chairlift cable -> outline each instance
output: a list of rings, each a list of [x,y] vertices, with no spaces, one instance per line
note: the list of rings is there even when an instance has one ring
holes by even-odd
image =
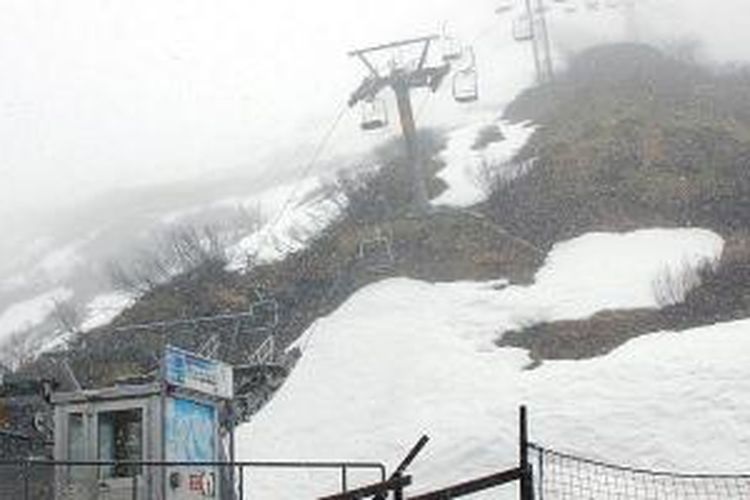
[[[428,92],[423,98],[419,105],[417,109],[416,118],[420,119],[427,110],[431,102],[431,98],[433,94],[432,92]]]
[[[156,321],[111,327],[112,331],[142,330],[182,325],[196,325],[201,323],[225,320],[235,320],[250,317],[253,313],[243,312],[241,313],[231,313]],[[292,191],[285,201],[281,209],[276,215],[268,227],[271,229],[277,224],[290,205],[292,200],[297,193],[302,181],[306,178],[312,168],[316,163],[344,116],[348,110],[348,106],[345,105],[337,115],[316,147],[312,156],[303,170],[303,175],[299,178]],[[257,327],[253,329],[265,329]]]
[[[345,104],[339,112],[317,145],[310,159],[302,170],[302,174],[299,178],[280,209],[270,223],[264,228],[265,232],[265,236],[264,241],[257,246],[260,248],[263,243],[267,243],[273,229],[279,222],[291,205],[293,200],[297,194],[302,183],[316,164],[338,126],[348,111],[349,107]]]

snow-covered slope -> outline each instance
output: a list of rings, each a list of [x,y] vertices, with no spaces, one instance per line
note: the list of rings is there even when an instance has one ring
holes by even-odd
[[[235,244],[228,248],[228,270],[241,271],[246,269],[250,258],[257,263],[266,263],[284,258],[288,254],[300,250],[306,246],[309,241],[317,235],[338,217],[347,200],[343,193],[327,190],[324,178],[310,178],[295,186],[290,186],[275,190],[261,198],[264,210],[276,215],[255,231],[246,235]]]
[[[160,188],[155,176],[152,187],[102,196],[104,203],[86,204],[68,218],[60,211],[40,217],[47,225],[27,222],[23,238],[5,234],[0,244],[0,313],[60,287],[72,290],[77,307],[86,313],[97,296],[112,292],[105,269],[110,261],[124,262],[163,229],[195,219],[204,222],[223,210],[220,219],[225,221],[233,208],[259,208],[273,223],[261,228],[232,228],[229,269],[242,270],[249,254],[261,260],[272,260],[302,247],[307,239],[337,216],[336,200],[307,200],[321,182],[318,174],[341,166],[341,162],[323,161],[306,180],[298,177],[315,150],[321,134],[354,86],[362,79],[364,67],[342,55],[349,47],[435,31],[447,20],[447,31],[474,50],[479,71],[480,102],[468,105],[454,103],[449,82],[435,95],[415,91],[418,126],[456,129],[445,157],[449,166],[441,174],[450,187],[435,203],[466,206],[485,196],[474,181],[482,159],[502,163],[517,142],[532,130],[500,123],[509,139],[476,154],[467,150],[467,140],[482,126],[495,121],[499,111],[534,80],[529,44],[515,42],[511,35],[512,19],[520,14],[521,3],[501,17],[494,16],[495,2],[486,0],[469,9],[459,0],[440,0],[426,10],[417,4],[409,6],[396,23],[382,1],[355,6],[339,0],[334,2],[337,16],[322,15],[325,9],[310,7],[316,16],[291,19],[282,4],[261,13],[270,19],[286,20],[278,26],[299,35],[309,29],[316,46],[286,47],[286,57],[257,58],[247,67],[248,51],[260,48],[254,43],[235,43],[255,35],[255,30],[248,31],[230,6],[212,11],[224,33],[236,37],[230,53],[212,54],[210,46],[201,46],[201,56],[225,69],[229,67],[221,58],[239,54],[242,64],[227,74],[212,72],[210,81],[236,84],[243,92],[220,92],[222,104],[235,103],[221,113],[224,125],[228,116],[241,117],[241,156],[229,162],[225,151],[185,149],[185,130],[177,134],[180,145],[166,169],[150,167],[159,163],[153,154],[167,143],[159,139],[157,148],[142,149],[136,137],[121,157],[129,159],[119,187],[139,177],[132,169],[141,164],[152,174],[198,160],[202,174],[188,181],[181,170],[181,183]],[[395,119],[381,135],[365,135],[359,130],[357,109],[346,113],[322,154],[324,161],[369,151],[373,146],[401,132]],[[288,99],[296,92],[276,92],[281,78],[297,89],[299,65],[314,64],[307,73],[318,79],[316,99]],[[200,149],[218,129],[203,118],[180,121],[180,126],[192,124],[203,139],[187,142]],[[248,146],[248,120],[273,138],[257,148]],[[206,22],[205,15],[180,7],[186,25],[171,26],[177,32],[194,22],[198,26]],[[143,39],[142,23],[131,24],[138,9],[122,18],[130,36]],[[147,107],[148,114],[173,102],[174,91],[157,99],[149,86],[149,94],[160,105]],[[29,141],[16,141],[15,159],[20,165],[23,153],[37,155],[39,148],[27,151]],[[257,78],[265,73],[251,70],[261,60],[272,63],[272,78]],[[246,82],[253,85],[252,99],[260,99],[264,106],[248,108]],[[549,18],[559,27],[572,23],[559,10]],[[592,28],[603,14],[584,15],[580,22]],[[337,30],[327,30],[333,38],[319,37],[320,27],[335,23]],[[216,172],[235,162],[243,167],[226,173],[226,179]],[[299,56],[299,48],[314,50],[315,62]],[[383,96],[395,117],[393,96],[386,92]],[[276,71],[280,58],[295,71]],[[56,144],[58,153],[71,144],[84,144],[76,140]],[[273,110],[273,120],[256,113],[260,108]],[[61,172],[61,155],[55,155],[54,172]],[[110,161],[112,140],[102,140]],[[233,1],[244,15],[249,15],[245,3]],[[167,79],[181,88],[187,83],[183,77],[173,80]],[[180,109],[189,114],[198,109],[181,103]],[[99,128],[86,126],[86,145],[91,143],[88,133]],[[289,198],[292,208],[277,216]],[[69,28],[72,17],[65,17],[60,25]],[[99,99],[96,88],[85,97]],[[69,167],[82,168],[79,157]],[[94,15],[92,25],[106,21]],[[612,23],[619,23],[617,14],[610,14]],[[357,21],[367,17],[366,30]],[[79,114],[62,113],[65,117],[80,118]],[[112,119],[112,112],[98,121]],[[64,99],[65,107],[76,100]],[[593,35],[587,43],[600,41]],[[439,51],[430,54],[439,61]],[[403,11],[406,6],[391,2]],[[148,158],[137,155],[147,150]],[[168,127],[170,138],[176,129]]]
[[[523,370],[530,360],[522,350],[496,348],[492,343],[503,331],[551,317],[582,317],[604,308],[623,308],[656,305],[651,283],[662,269],[717,259],[722,249],[722,238],[702,230],[653,230],[622,234],[593,234],[556,246],[531,287],[502,287],[502,282],[433,284],[406,279],[391,279],[363,288],[334,313],[316,322],[297,343],[304,354],[280,392],[251,422],[238,430],[239,459],[377,459],[394,466],[423,432],[433,439],[412,469],[418,489],[446,484],[515,464],[516,408],[523,401],[531,406],[532,437],[542,443],[634,465],[691,470],[729,470],[750,463],[750,402],[741,395],[750,389],[750,378],[742,352],[750,347],[750,320],[671,334],[667,332],[636,339],[603,358],[574,362],[546,362],[535,370]],[[336,474],[255,474],[246,478],[257,499],[312,498],[314,494],[335,491]],[[708,439],[692,439],[708,427],[716,429]]]
[[[72,295],[72,291],[65,288],[57,288],[32,298],[15,304],[0,313],[0,345],[4,342],[10,341],[14,334],[35,326],[43,322],[54,310],[56,302],[66,301]]]
[[[248,190],[247,194],[217,194],[215,199],[188,198],[152,206],[147,202],[141,206],[126,208],[111,216],[99,206],[91,206],[91,211],[104,211],[101,216],[88,215],[92,219],[77,230],[86,234],[69,240],[62,234],[40,239],[35,245],[21,245],[28,253],[20,252],[12,273],[4,276],[0,273],[0,362],[13,362],[18,353],[4,348],[14,336],[27,336],[30,328],[37,330],[34,338],[16,339],[16,348],[25,343],[27,353],[61,344],[58,339],[46,345],[44,337],[53,338],[62,333],[51,317],[56,302],[69,302],[79,319],[79,328],[85,331],[106,324],[138,297],[137,291],[115,290],[107,267],[113,262],[125,268],[143,256],[158,255],[170,232],[186,227],[211,227],[224,244],[231,270],[243,270],[250,255],[266,262],[284,257],[287,253],[298,250],[311,238],[335,219],[343,203],[339,193],[325,191],[325,175],[313,175],[298,182],[277,185],[258,191]],[[168,186],[165,191],[155,190],[158,196],[168,197]],[[59,225],[64,226],[70,220],[63,218]]]

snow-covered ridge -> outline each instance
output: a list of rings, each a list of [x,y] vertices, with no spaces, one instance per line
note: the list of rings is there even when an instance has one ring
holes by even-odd
[[[547,318],[580,317],[608,307],[643,307],[656,302],[648,287],[662,270],[719,258],[723,240],[709,231],[686,229],[586,235],[555,247],[532,286],[498,288],[498,282],[428,283],[396,277],[361,289],[330,316],[318,320],[298,344],[304,353],[284,386],[264,409],[238,432],[238,459],[346,459],[381,460],[393,466],[420,435],[427,432],[433,439],[410,471],[421,489],[438,486],[512,466],[516,459],[516,407],[521,401],[531,405],[533,437],[544,443],[630,464],[684,470],[731,470],[750,460],[750,424],[750,402],[742,396],[750,389],[750,371],[742,353],[750,347],[746,321],[675,333],[660,333],[633,340],[606,357],[583,361],[546,362],[535,370],[523,370],[530,360],[523,350],[494,347],[489,340],[510,329]],[[337,476],[253,474],[247,481],[259,499],[308,498],[335,491]],[[684,438],[702,434],[705,428],[717,429],[707,441]]]

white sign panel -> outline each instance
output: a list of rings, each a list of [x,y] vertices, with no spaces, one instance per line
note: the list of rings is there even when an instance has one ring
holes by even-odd
[[[164,376],[167,383],[215,396],[229,399],[233,398],[233,371],[230,365],[206,358],[178,348],[167,346],[164,359]]]

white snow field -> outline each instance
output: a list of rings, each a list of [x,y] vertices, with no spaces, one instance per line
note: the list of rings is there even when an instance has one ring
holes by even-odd
[[[447,189],[432,201],[432,205],[467,207],[484,201],[489,193],[487,182],[496,176],[509,180],[524,172],[522,166],[511,162],[515,156],[526,143],[536,129],[531,123],[511,123],[504,120],[493,120],[484,122],[480,121],[457,129],[449,133],[446,148],[438,157],[445,162],[445,167],[436,175],[447,184]],[[472,148],[478,136],[484,128],[496,126],[504,136],[502,140],[490,143],[486,147],[479,149]]]
[[[743,353],[750,349],[750,320],[684,331],[658,333],[634,339],[605,357],[582,361],[550,361],[533,370],[524,370],[530,361],[523,350],[496,347],[491,343],[504,331],[546,319],[584,317],[602,309],[656,306],[651,284],[661,269],[719,259],[723,240],[709,231],[696,229],[656,230],[616,234],[590,234],[555,246],[532,286],[498,288],[498,282],[429,283],[403,278],[385,280],[360,290],[330,316],[318,320],[297,343],[304,354],[282,388],[251,422],[238,429],[238,459],[350,459],[384,461],[392,469],[424,432],[432,439],[410,470],[415,482],[414,493],[514,466],[517,452],[517,406],[529,404],[532,438],[546,445],[624,464],[690,471],[731,471],[750,467],[750,371]],[[253,499],[307,498],[337,491],[338,473],[248,472],[245,484]],[[497,498],[504,490],[490,490],[484,498]],[[372,474],[358,477],[361,482],[378,479]],[[504,492],[515,495],[513,486]]]

